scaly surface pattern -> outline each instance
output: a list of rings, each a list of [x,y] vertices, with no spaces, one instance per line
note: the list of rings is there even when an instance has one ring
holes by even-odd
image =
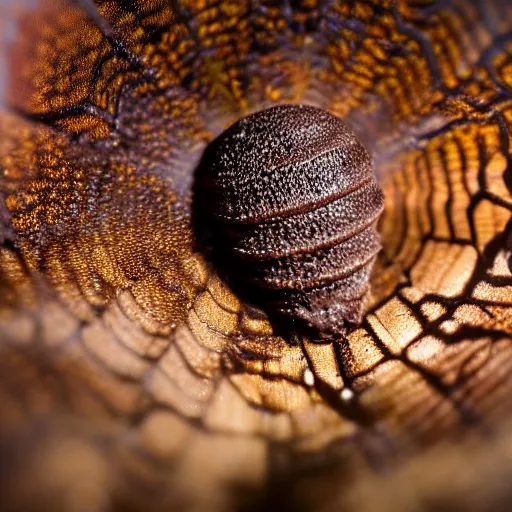
[[[2,449],[18,460],[3,483],[8,501],[23,509],[76,510],[85,502],[90,510],[166,510],[172,506],[225,510],[286,503],[316,509],[376,510],[372,489],[377,489],[380,510],[427,510],[447,495],[447,467],[468,476],[450,485],[456,499],[492,493],[498,508],[508,495],[493,472],[474,468],[504,467],[510,475],[512,465],[499,443],[488,440],[512,413],[512,275],[512,159],[512,12],[505,1],[363,0],[152,0],[79,2],[45,1],[21,22],[19,38],[11,53],[9,110],[0,117],[0,388]],[[385,198],[385,210],[379,225],[383,246],[373,274],[371,306],[361,326],[340,340],[322,344],[280,337],[264,314],[245,304],[225,284],[195,245],[190,208],[193,171],[207,142],[244,114],[284,102],[314,104],[341,116],[371,150]],[[461,459],[444,445],[458,442],[467,456]],[[466,504],[476,510],[485,501],[473,499]]]

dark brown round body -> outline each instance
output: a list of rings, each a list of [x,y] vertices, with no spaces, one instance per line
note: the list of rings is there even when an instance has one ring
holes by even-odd
[[[376,224],[384,206],[383,194],[373,174],[371,157],[361,143],[340,119],[321,109],[299,105],[283,105],[264,110],[240,120],[219,136],[207,149],[197,174],[195,194],[195,209],[208,220],[214,235],[214,250],[222,248],[222,256],[215,258],[233,282],[246,291],[251,300],[293,322],[307,326],[322,335],[339,335],[346,331],[347,325],[361,323],[370,289],[369,280],[373,264],[381,246]]]

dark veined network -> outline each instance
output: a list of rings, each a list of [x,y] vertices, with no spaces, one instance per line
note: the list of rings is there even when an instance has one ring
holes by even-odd
[[[8,90],[0,118],[0,490],[8,510],[111,511],[174,510],[247,511],[265,510],[368,511],[507,510],[511,499],[512,458],[509,447],[512,406],[512,10],[506,0],[40,0],[16,13],[16,37],[8,52]]]

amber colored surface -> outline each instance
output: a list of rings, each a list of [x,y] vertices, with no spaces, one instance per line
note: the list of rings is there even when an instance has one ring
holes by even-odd
[[[508,429],[512,408],[512,158],[512,13],[505,0],[292,1],[172,0],[74,2],[47,0],[23,18],[19,39],[11,52],[9,107],[0,118],[0,461],[0,490],[12,510],[251,510],[283,508],[313,510],[507,510],[512,463]],[[361,326],[335,342],[315,343],[303,336],[280,336],[264,314],[233,293],[195,243],[190,210],[193,171],[207,142],[242,115],[282,101],[319,105],[344,118],[372,152],[377,176],[385,193],[385,210],[379,226],[384,247],[372,277],[372,303]]]

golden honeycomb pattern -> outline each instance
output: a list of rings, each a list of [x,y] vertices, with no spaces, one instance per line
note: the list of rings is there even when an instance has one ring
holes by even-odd
[[[0,428],[19,463],[5,482],[5,495],[17,506],[28,510],[43,499],[48,510],[77,510],[85,502],[91,510],[168,510],[178,506],[192,510],[241,510],[299,504],[307,510],[373,510],[372,488],[379,492],[381,510],[407,510],[446,495],[446,471],[476,464],[512,467],[503,451],[504,439],[489,440],[510,419],[512,380],[512,13],[505,0],[133,0],[45,0],[21,18],[18,40],[11,50],[9,96],[0,120]],[[264,313],[233,293],[195,243],[191,206],[194,170],[207,143],[241,116],[277,103],[310,103],[327,109],[344,119],[372,151],[377,176],[385,195],[385,210],[379,226],[384,248],[373,273],[371,306],[362,324],[341,339],[321,344],[300,336],[288,339],[276,332]],[[499,506],[501,494],[475,468],[452,494],[458,497],[491,489]],[[465,463],[450,443],[459,443],[470,459]]]

